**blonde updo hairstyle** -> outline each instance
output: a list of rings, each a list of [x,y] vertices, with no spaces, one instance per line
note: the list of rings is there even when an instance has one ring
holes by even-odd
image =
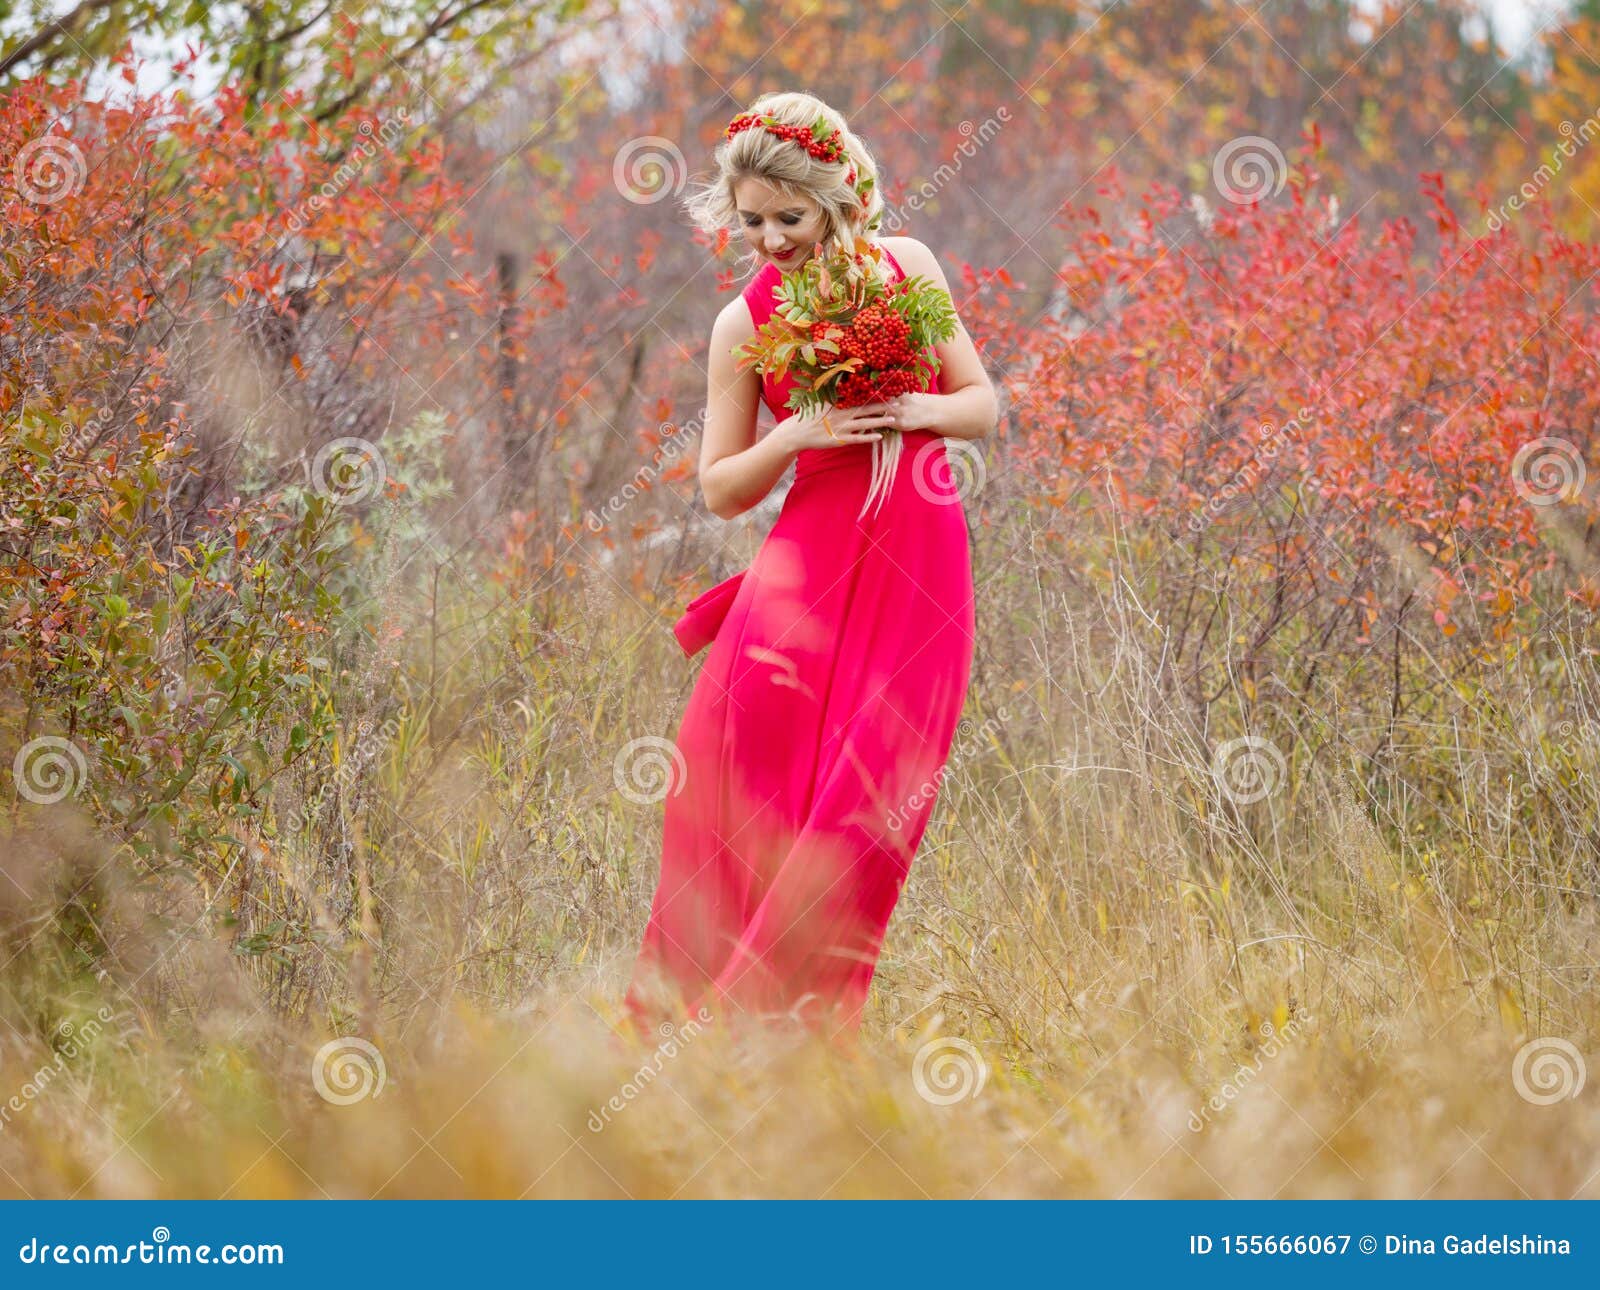
[[[764,181],[788,198],[807,197],[822,209],[824,222],[823,241],[833,241],[848,249],[855,238],[877,231],[884,209],[878,186],[878,169],[872,154],[835,109],[809,93],[795,91],[764,94],[747,108],[746,113],[769,116],[780,123],[809,129],[819,117],[838,131],[847,157],[838,163],[813,157],[805,148],[757,126],[723,139],[713,154],[717,175],[686,201],[686,210],[697,225],[712,236],[722,230],[737,231],[739,217],[734,187],[747,177]],[[873,181],[866,205],[846,177],[853,164],[858,184],[869,177]],[[753,250],[741,258],[741,269],[749,270],[761,259]]]

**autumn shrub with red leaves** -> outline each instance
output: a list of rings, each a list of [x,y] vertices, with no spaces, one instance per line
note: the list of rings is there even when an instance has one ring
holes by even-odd
[[[408,143],[405,105],[366,105],[323,127],[301,118],[291,92],[255,111],[226,86],[207,104],[182,94],[87,100],[81,86],[28,81],[0,101],[0,444],[0,723],[13,830],[44,808],[72,802],[154,868],[175,857],[210,885],[258,828],[271,793],[296,776],[313,785],[325,772],[341,719],[334,694],[372,649],[372,623],[337,593],[330,569],[349,564],[351,522],[405,493],[403,473],[384,464],[384,431],[395,402],[381,381],[398,377],[384,349],[427,348],[433,333],[487,310],[490,296],[452,269],[453,300],[441,295],[418,239],[453,240],[438,224],[459,196],[441,177],[437,145]],[[371,485],[354,494],[326,469],[324,448],[337,436],[363,446]],[[258,480],[248,485],[238,462],[248,448]]]
[[[1314,128],[1283,192],[1269,201],[1211,206],[1156,185],[1119,226],[1090,205],[1065,211],[1072,247],[1045,316],[1023,324],[1009,273],[967,274],[969,326],[1007,366],[1009,481],[1045,526],[1065,564],[1108,574],[1108,543],[1138,559],[1141,598],[1163,630],[1166,677],[1206,724],[1209,705],[1225,695],[1248,723],[1271,678],[1274,703],[1303,713],[1350,703],[1401,714],[1423,689],[1464,679],[1557,631],[1590,640],[1600,599],[1600,481],[1593,466],[1600,457],[1600,314],[1592,281],[1600,267],[1600,246],[1567,240],[1531,210],[1526,225],[1468,238],[1434,174],[1421,179],[1435,213],[1428,240],[1406,219],[1370,230],[1319,189]],[[1369,669],[1364,695],[1333,697],[1323,685]],[[1121,210],[1124,195],[1112,177],[1100,192]]]

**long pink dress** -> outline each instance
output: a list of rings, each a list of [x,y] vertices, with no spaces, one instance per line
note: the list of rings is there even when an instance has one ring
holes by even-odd
[[[778,518],[749,569],[701,598],[722,618],[677,732],[678,762],[665,803],[660,880],[625,1002],[641,1026],[706,1009],[714,1017],[781,1014],[832,1034],[857,1028],[885,930],[924,831],[964,703],[974,645],[973,589],[967,526],[941,434],[907,429],[894,480],[882,505],[858,519],[871,474],[871,444],[802,449]],[[743,291],[757,327],[770,316],[781,271],[768,262]],[[792,380],[763,380],[763,398],[781,421]]]

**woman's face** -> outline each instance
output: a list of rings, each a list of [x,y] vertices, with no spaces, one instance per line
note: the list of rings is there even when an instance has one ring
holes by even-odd
[[[815,243],[822,240],[825,230],[824,212],[817,203],[806,197],[785,197],[780,191],[758,178],[746,177],[736,182],[733,188],[740,227],[749,246],[765,259],[785,271],[795,268],[810,252]]]

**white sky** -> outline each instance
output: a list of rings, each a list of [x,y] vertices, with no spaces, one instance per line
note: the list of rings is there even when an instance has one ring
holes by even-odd
[[[1510,53],[1520,54],[1533,32],[1557,18],[1569,8],[1568,4],[1536,0],[1476,0],[1477,7],[1488,15],[1495,27],[1497,36]]]

